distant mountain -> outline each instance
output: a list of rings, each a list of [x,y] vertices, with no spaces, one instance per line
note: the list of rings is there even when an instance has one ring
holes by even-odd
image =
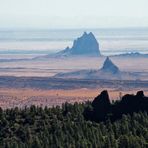
[[[109,57],[108,56],[105,60],[103,65],[101,69],[95,70],[82,70],[66,73],[59,73],[55,75],[55,77],[62,78],[68,78],[85,79],[100,79],[117,80],[133,80],[138,79],[138,75],[134,73],[124,72],[120,71],[120,69],[111,61]]]
[[[50,54],[45,56],[35,58],[35,59],[42,58],[56,57],[60,57],[77,56],[101,56],[101,54],[99,48],[99,44],[96,39],[92,32],[88,33],[84,32],[83,35],[75,40],[74,40],[73,44],[71,48],[69,47],[67,47],[63,50],[54,54]]]
[[[100,55],[99,45],[95,37],[92,32],[88,33],[84,32],[84,34],[80,37],[75,40],[74,40],[72,48],[67,47],[66,49],[58,53],[58,54],[67,55],[65,56],[70,55],[87,55],[100,56],[101,54]]]
[[[125,53],[117,55],[113,55],[114,58],[114,56],[117,57],[136,57],[134,58],[139,57],[148,57],[148,54],[144,54],[137,52],[127,52],[129,53]]]

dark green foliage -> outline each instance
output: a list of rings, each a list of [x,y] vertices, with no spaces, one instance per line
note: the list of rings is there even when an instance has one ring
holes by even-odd
[[[44,108],[32,106],[29,108],[19,109],[17,108],[4,110],[0,109],[0,148],[62,148],[144,148],[148,147],[148,114],[145,112],[134,113],[133,115],[123,115],[121,119],[114,122],[107,120],[103,122],[98,123],[90,121],[86,121],[83,116],[84,109],[88,107],[88,105],[91,110],[91,103],[89,102],[80,104],[76,103],[72,105],[67,103],[63,104],[62,107]]]

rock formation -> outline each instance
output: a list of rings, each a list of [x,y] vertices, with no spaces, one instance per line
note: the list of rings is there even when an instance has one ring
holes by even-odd
[[[120,71],[118,67],[108,58],[110,57],[107,57],[104,63],[102,69],[101,67],[101,71],[105,72],[109,72],[114,74],[119,72]]]
[[[99,45],[95,37],[92,32],[88,33],[84,32],[84,34],[80,37],[75,40],[74,41],[72,48],[67,47],[65,50],[59,52],[58,54],[67,56],[70,55],[81,55],[100,56],[101,54],[100,55]]]
[[[110,103],[110,100],[107,91],[102,91],[100,95],[97,96],[91,104],[85,109],[83,114],[86,120],[97,121],[95,122],[105,121],[109,119],[112,121],[118,120],[119,119],[123,117],[121,116],[125,114],[129,114],[133,115],[133,113],[141,111],[142,112],[148,112],[148,97],[145,96],[143,91],[138,91],[136,95],[127,94],[122,97],[121,100],[114,103]]]

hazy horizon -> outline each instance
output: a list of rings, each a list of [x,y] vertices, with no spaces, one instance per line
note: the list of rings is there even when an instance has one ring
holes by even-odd
[[[137,26],[133,27],[81,27],[77,28],[76,26],[76,28],[70,27],[62,28],[58,28],[54,27],[56,28],[44,27],[0,27],[0,31],[41,31],[39,30],[44,31],[49,31],[47,30],[51,31],[55,30],[60,31],[60,30],[64,31],[65,29],[65,31],[74,30],[79,30],[85,32],[85,31],[88,32],[86,31],[91,32],[93,32],[93,30],[101,30],[99,29],[104,30],[118,30],[122,29],[125,30],[123,29],[128,30],[126,29],[133,30],[139,29],[141,30],[146,29],[147,31],[148,27],[148,26],[142,26],[144,27],[140,26],[139,27]]]
[[[124,53],[131,52],[137,52],[144,53],[148,54],[148,49],[147,51],[148,44],[147,39],[148,41],[148,28],[139,28],[141,29],[136,28],[116,29],[111,29],[108,28],[104,29],[60,29],[62,30],[57,29],[51,30],[53,29],[47,29],[22,30],[23,29],[17,30],[0,30],[0,58],[8,58],[8,54],[10,59],[11,58],[16,58],[16,56],[20,58],[20,55],[26,57],[30,57],[31,53],[33,57],[44,54],[48,54],[60,51],[66,48],[67,46],[72,47],[73,41],[82,35],[84,31],[88,32],[92,31],[95,36],[100,46],[100,50],[103,55],[111,55]]]
[[[139,1],[139,0],[109,0],[111,1],[103,0],[77,0],[73,1],[65,0],[60,1],[56,0],[52,1],[53,0],[15,0],[11,1],[7,0],[0,0],[0,28],[37,28],[64,29],[71,28],[69,29],[78,28],[116,28],[139,27],[148,27],[148,8],[147,10],[148,0],[143,0]]]

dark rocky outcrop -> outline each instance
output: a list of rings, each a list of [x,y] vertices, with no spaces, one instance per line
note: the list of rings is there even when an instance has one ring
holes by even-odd
[[[106,121],[107,119],[111,119],[109,120],[114,121],[121,118],[123,114],[131,114],[131,115],[135,112],[144,111],[148,112],[148,97],[144,96],[144,95],[143,91],[138,91],[136,95],[132,95],[128,94],[123,96],[121,100],[116,102],[112,104],[110,102],[109,97],[107,91],[103,91],[100,95],[96,97],[89,107],[84,110],[84,116],[86,120],[89,120],[97,122],[104,121]]]
[[[92,103],[92,106],[94,110],[94,116],[98,118],[95,119],[97,122],[99,119],[104,120],[105,118],[105,117],[110,110],[110,102],[108,93],[105,89],[105,91],[101,92],[101,94],[96,97]],[[101,111],[101,115],[100,113]]]

